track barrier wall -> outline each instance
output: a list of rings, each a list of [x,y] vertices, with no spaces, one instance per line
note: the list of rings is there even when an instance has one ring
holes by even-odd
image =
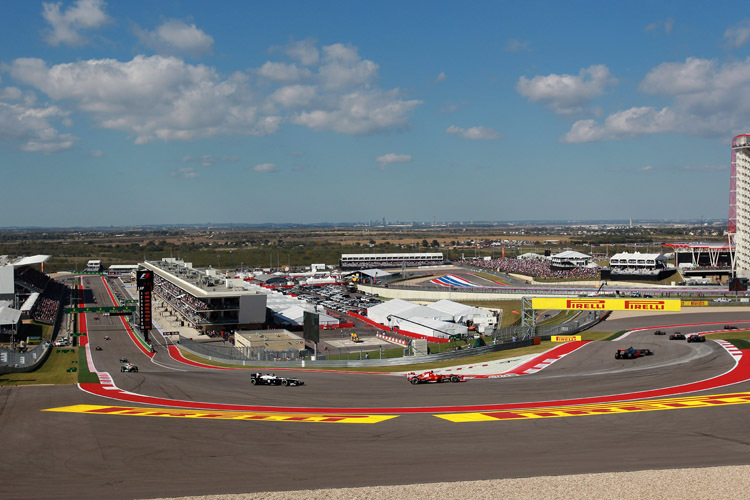
[[[507,327],[498,331],[494,337],[486,336],[489,345],[420,356],[408,356],[380,359],[340,360],[308,360],[298,359],[299,351],[265,351],[265,353],[254,352],[249,348],[239,348],[208,342],[198,342],[183,336],[179,336],[179,347],[195,355],[212,361],[243,366],[251,366],[289,368],[363,367],[394,366],[428,363],[445,360],[451,360],[533,345],[541,339],[549,340],[551,335],[570,335],[586,329],[602,320],[607,314],[590,312],[580,316],[577,320],[562,324],[536,328],[519,326]]]

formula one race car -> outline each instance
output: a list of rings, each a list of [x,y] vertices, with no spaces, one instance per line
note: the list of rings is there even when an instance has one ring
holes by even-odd
[[[274,374],[270,374],[252,373],[250,381],[252,385],[271,385],[294,386],[299,386],[304,385],[304,382],[296,378],[290,377],[279,377]]]
[[[131,363],[127,363],[121,366],[121,372],[133,372],[137,373],[139,368],[135,365]]]
[[[705,336],[694,334],[690,334],[692,335],[687,336],[687,341],[688,343],[693,342],[705,342],[706,340]]]
[[[413,372],[408,373],[407,376],[408,381],[413,384],[428,383],[433,382],[440,383],[449,381],[455,383],[464,381],[464,377],[460,375],[450,374],[437,374],[433,371],[428,371],[420,374]]]
[[[103,350],[102,347],[97,345],[95,348],[96,351],[101,351]]]
[[[724,330],[737,330],[738,328],[737,326],[731,325],[726,325],[722,328],[724,328]]]
[[[662,330],[656,330],[655,332],[654,330],[654,335],[666,335],[666,332]]]
[[[632,347],[627,348],[622,348],[618,349],[615,355],[615,359],[633,359],[644,356],[652,355],[654,353],[648,349],[636,349]]]
[[[120,363],[128,363],[128,359],[125,357],[121,357],[120,359]]]
[[[685,340],[686,338],[687,337],[683,334],[679,332],[675,332],[675,333],[670,335],[669,338],[669,340]]]

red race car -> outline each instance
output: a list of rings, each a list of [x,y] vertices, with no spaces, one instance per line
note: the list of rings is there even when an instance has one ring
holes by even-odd
[[[412,372],[408,373],[407,376],[408,381],[413,384],[428,383],[434,382],[437,383],[447,382],[449,381],[455,383],[464,381],[464,377],[460,375],[450,374],[438,374],[433,371],[429,371],[419,374]]]

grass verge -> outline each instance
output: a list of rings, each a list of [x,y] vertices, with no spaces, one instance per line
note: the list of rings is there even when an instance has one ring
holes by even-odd
[[[78,369],[80,362],[75,348],[53,348],[46,361],[35,371],[22,373],[12,373],[0,375],[0,386],[54,385],[75,384],[78,379]]]
[[[78,370],[78,383],[99,383],[98,376],[90,371],[86,358],[85,347],[80,347],[76,350],[78,350],[79,369]]]

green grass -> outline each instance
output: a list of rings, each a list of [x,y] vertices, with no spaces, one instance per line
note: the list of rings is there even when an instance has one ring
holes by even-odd
[[[94,373],[90,372],[87,362],[85,352],[85,348],[78,348],[79,369],[78,370],[78,383],[99,383],[98,376]]]
[[[750,341],[741,339],[732,339],[734,340],[729,340],[729,342],[739,349],[750,349]]]
[[[80,362],[77,353],[78,348],[53,348],[47,359],[38,369],[32,372],[22,373],[13,373],[0,375],[0,386],[50,385],[75,384],[78,380],[78,369]],[[77,371],[68,371],[74,367]]]
[[[707,338],[711,339],[734,340],[746,340],[750,339],[750,331],[736,330],[727,330],[727,331],[709,335]]]

